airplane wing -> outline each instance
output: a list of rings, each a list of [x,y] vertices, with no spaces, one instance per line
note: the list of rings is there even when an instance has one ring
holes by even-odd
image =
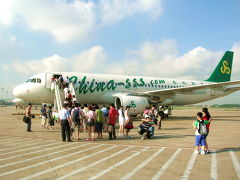
[[[194,90],[196,90],[208,88],[216,89],[226,87],[226,89],[224,90],[230,91],[234,89],[232,88],[237,89],[235,91],[239,89],[240,87],[233,87],[233,88],[227,86],[234,85],[240,85],[240,80],[237,81],[234,81],[218,83],[214,83],[201,85],[190,86],[178,88],[165,89],[159,90],[150,91],[144,92],[144,94],[149,95],[157,96],[168,95],[172,95],[178,93],[188,93]]]

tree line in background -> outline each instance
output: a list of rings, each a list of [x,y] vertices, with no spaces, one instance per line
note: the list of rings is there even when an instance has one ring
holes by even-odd
[[[10,101],[5,101],[7,100],[0,99],[0,106],[9,106],[14,105],[14,103]]]

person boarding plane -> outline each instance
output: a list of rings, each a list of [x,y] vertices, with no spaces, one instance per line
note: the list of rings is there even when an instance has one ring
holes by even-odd
[[[198,103],[218,98],[240,90],[240,80],[234,81],[230,81],[232,68],[233,52],[227,50],[219,63],[209,78],[203,81],[174,79],[154,77],[131,76],[123,75],[99,74],[95,74],[71,72],[53,72],[37,74],[29,78],[26,82],[15,87],[13,91],[14,96],[20,100],[33,103],[41,103],[43,102],[53,104],[57,96],[56,97],[57,92],[63,93],[61,89],[56,90],[56,85],[54,90],[51,79],[52,76],[62,76],[64,78],[69,77],[70,84],[72,84],[72,89],[75,93],[77,100],[82,104],[110,104],[115,103],[116,107],[124,106],[122,107],[130,106],[131,110],[131,114],[135,114],[142,113],[145,107],[154,104],[161,106],[180,105],[185,105]]]

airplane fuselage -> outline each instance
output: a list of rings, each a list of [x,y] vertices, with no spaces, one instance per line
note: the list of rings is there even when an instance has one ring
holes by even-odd
[[[95,103],[100,104],[109,104],[114,103],[117,94],[140,94],[149,91],[170,89],[179,88],[198,85],[211,84],[210,82],[202,81],[173,79],[152,77],[130,76],[119,75],[103,74],[91,74],[68,72],[55,72],[51,73],[44,73],[33,76],[27,82],[22,84],[18,86],[14,89],[14,96],[29,102],[38,103],[54,103],[54,94],[50,91],[51,83],[51,78],[53,74],[63,75],[64,78],[69,77],[70,81],[73,82],[77,98],[80,103],[85,104]],[[170,94],[163,95],[158,99],[153,99],[152,101],[150,97],[149,101],[163,105],[182,105],[199,103],[205,101],[230,94],[225,92],[223,88],[219,88],[219,90],[213,90],[210,88],[202,88],[204,89],[194,90],[191,93],[187,92],[177,93],[173,96]]]

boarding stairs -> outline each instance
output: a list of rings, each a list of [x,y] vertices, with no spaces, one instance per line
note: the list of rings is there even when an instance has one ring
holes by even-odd
[[[69,88],[70,92],[72,95],[73,96],[77,97],[76,96],[76,93],[73,82],[70,82],[69,84]]]
[[[51,83],[51,92],[54,93],[55,96],[54,105],[58,112],[60,112],[62,110],[64,101],[65,101],[65,97],[64,90],[59,88],[59,84],[55,81]],[[70,93],[76,97],[76,94],[73,83],[71,82],[70,81],[68,89],[70,90]]]

